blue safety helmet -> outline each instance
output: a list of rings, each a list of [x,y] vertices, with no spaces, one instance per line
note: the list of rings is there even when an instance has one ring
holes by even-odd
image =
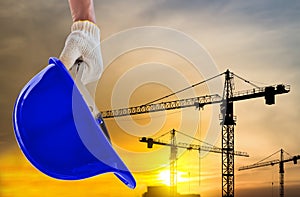
[[[50,58],[48,66],[30,80],[20,93],[16,101],[13,113],[13,122],[16,138],[21,149],[29,161],[40,171],[54,178],[66,180],[77,180],[87,178],[104,173],[112,172],[125,184],[131,188],[135,188],[136,184],[134,178],[113,148],[93,116],[69,73],[61,61],[56,58]]]

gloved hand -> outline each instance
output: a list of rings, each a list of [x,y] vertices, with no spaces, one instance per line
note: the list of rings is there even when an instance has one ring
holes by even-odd
[[[94,82],[94,83],[98,81],[103,71],[103,64],[101,55],[100,42],[100,29],[93,23],[89,21],[77,21],[73,23],[71,28],[71,32],[67,38],[65,44],[65,46],[60,56],[60,59],[69,70],[73,70],[71,68],[79,58],[81,60],[86,63],[82,65],[84,65],[81,81],[84,85]]]

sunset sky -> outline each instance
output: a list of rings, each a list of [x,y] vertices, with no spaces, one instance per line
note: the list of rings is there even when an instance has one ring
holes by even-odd
[[[96,94],[96,104],[101,111],[144,104],[223,72],[227,69],[259,86],[273,85],[282,83],[291,85],[291,93],[277,96],[275,105],[267,106],[262,98],[236,102],[234,106],[237,123],[235,130],[235,149],[249,153],[249,158],[235,157],[235,194],[240,197],[261,196],[278,196],[279,178],[278,165],[243,171],[236,170],[241,166],[251,164],[261,160],[282,148],[291,155],[300,155],[300,104],[300,58],[300,1],[264,0],[241,1],[227,0],[222,1],[212,0],[164,0],[142,1],[94,0],[97,23],[101,30],[102,51],[105,70],[98,84]],[[48,58],[53,56],[58,57],[62,49],[72,23],[67,1],[54,0],[50,1],[42,0],[0,1],[1,42],[0,55],[1,63],[0,70],[0,193],[0,197],[37,196],[112,196],[141,197],[147,190],[147,186],[166,185],[168,176],[169,147],[156,146],[151,150],[137,140],[142,136],[157,137],[174,128],[191,136],[221,148],[221,130],[218,117],[219,104],[211,105],[199,111],[192,108],[105,120],[109,130],[114,147],[136,178],[137,186],[134,190],[129,189],[112,174],[106,174],[79,181],[62,181],[51,178],[38,171],[29,163],[20,150],[15,139],[12,124],[12,112],[15,100],[22,87],[37,73],[48,64]],[[179,150],[178,159],[178,193],[199,193],[204,197],[221,196],[221,155],[213,153],[202,153],[199,160],[199,152]],[[213,81],[163,100],[164,101],[211,94],[222,95],[224,75]],[[296,166],[291,162],[285,164],[285,188],[286,196],[293,197],[300,193],[300,160]],[[251,89],[254,87],[235,78],[235,91]],[[178,134],[177,141],[195,144],[200,144],[198,140],[191,140]],[[278,154],[268,159],[280,159]],[[169,134],[161,139],[169,141]]]

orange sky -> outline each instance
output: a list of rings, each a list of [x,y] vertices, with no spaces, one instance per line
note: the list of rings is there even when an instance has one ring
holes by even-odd
[[[106,174],[79,181],[62,181],[51,178],[43,174],[37,170],[27,161],[19,150],[15,150],[1,156],[1,161],[5,161],[0,163],[1,181],[1,197],[36,196],[55,196],[59,195],[64,196],[110,196],[115,197],[120,196],[120,192],[124,197],[140,197],[142,193],[146,192],[147,185],[164,185],[166,181],[162,181],[159,175],[161,171],[168,172],[168,167],[146,172],[138,173],[134,173],[137,183],[137,188],[133,190],[129,189],[112,174]],[[221,176],[220,175],[220,155],[208,155],[201,160],[201,177],[200,182],[198,176],[199,168],[198,152],[186,152],[186,153],[178,159],[178,171],[181,176],[178,183],[178,191],[181,193],[199,193],[203,196],[211,197],[220,195]],[[278,166],[276,166],[252,171],[236,172],[236,193],[239,196],[246,196],[249,191],[261,193],[264,192],[266,196],[271,196],[272,188],[271,183],[274,182],[274,186],[273,191],[275,195],[278,191]],[[287,196],[294,196],[295,192],[299,192],[299,186],[297,170],[292,164],[286,164],[286,192]],[[239,165],[241,159],[237,159]]]

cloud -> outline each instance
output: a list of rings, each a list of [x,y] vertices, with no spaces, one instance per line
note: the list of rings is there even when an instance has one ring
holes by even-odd
[[[70,15],[66,14],[66,10],[69,13],[67,2],[55,1],[40,1],[36,0],[30,1],[11,1],[1,1],[0,14],[1,30],[0,35],[1,39],[0,46],[0,58],[1,62],[0,69],[1,108],[0,115],[2,117],[0,121],[0,130],[1,136],[0,151],[8,150],[13,144],[15,146],[12,127],[12,111],[15,99],[21,89],[29,79],[47,64],[47,59],[51,56],[57,56],[63,45],[64,38],[69,30],[64,23],[68,20],[71,25],[71,19]]]

